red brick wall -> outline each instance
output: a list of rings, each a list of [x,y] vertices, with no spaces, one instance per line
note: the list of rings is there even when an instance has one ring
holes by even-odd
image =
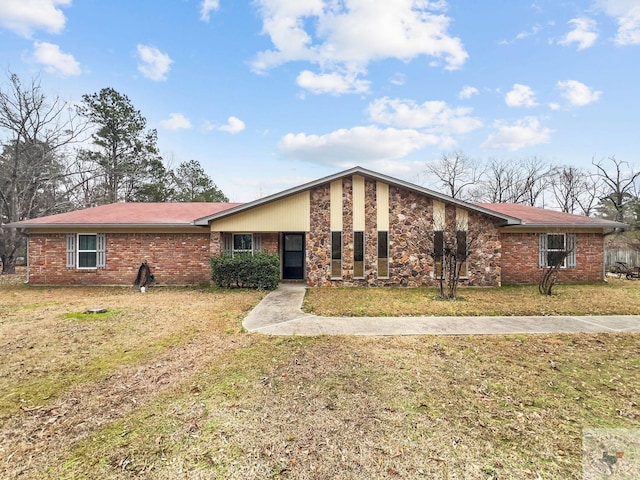
[[[158,285],[178,285],[208,283],[210,279],[210,234],[206,230],[201,233],[106,233],[106,268],[86,270],[66,269],[66,234],[42,234],[32,233],[29,238],[29,283],[40,285],[132,285],[143,260],[147,261]]]
[[[518,284],[537,283],[544,272],[539,266],[539,242],[539,233],[509,233],[501,232],[502,252],[502,281],[506,284]],[[559,271],[559,281],[567,283],[584,282],[598,282],[603,281],[603,264],[604,238],[602,234],[590,233],[577,233],[576,238],[576,268],[566,268]]]

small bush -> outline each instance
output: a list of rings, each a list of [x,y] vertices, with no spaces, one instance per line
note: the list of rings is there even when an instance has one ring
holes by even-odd
[[[277,255],[265,253],[257,253],[253,255],[249,254],[242,254],[233,256],[229,254],[225,254],[211,258],[212,279],[214,283],[221,287],[228,288],[234,287],[241,288],[257,288],[269,290],[273,290],[278,286],[280,274],[279,267],[279,259]]]

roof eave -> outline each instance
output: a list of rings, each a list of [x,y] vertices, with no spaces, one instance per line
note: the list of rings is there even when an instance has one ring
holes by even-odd
[[[75,229],[79,228],[86,229],[125,229],[129,228],[134,229],[160,229],[165,228],[169,229],[186,228],[200,226],[193,223],[151,223],[97,223],[86,224],[74,223],[51,223],[23,224],[19,222],[2,225],[2,228],[17,228],[27,230],[52,229],[58,228],[61,229]]]
[[[522,223],[519,225],[513,225],[512,228],[527,229],[527,228],[534,229],[555,229],[553,228],[562,229],[601,229],[605,230],[610,229],[628,229],[629,225],[617,222],[612,222],[606,224],[562,223],[556,223],[552,224],[546,223]]]
[[[428,195],[444,202],[453,204],[467,209],[485,214],[505,221],[507,225],[519,225],[522,223],[520,219],[512,216],[503,214],[474,204],[459,200],[417,185],[360,167],[353,167],[353,168],[324,177],[248,203],[207,216],[194,220],[194,225],[203,226],[208,225],[211,221],[267,203],[299,193],[308,189],[340,179],[349,176],[357,174],[422,193]]]

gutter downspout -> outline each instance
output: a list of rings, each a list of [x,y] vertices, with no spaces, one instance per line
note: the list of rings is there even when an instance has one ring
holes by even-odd
[[[26,278],[26,282],[24,283],[30,283],[30,254],[29,250],[30,244],[30,236],[27,232],[27,237],[26,266],[26,274],[27,272]]]

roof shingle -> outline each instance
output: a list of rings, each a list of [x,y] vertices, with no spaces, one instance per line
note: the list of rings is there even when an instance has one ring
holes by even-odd
[[[25,228],[33,227],[58,226],[90,226],[99,225],[104,226],[108,225],[117,226],[191,226],[195,219],[214,214],[224,210],[238,206],[240,203],[223,203],[188,202],[184,203],[116,203],[64,213],[17,222],[17,226]]]
[[[478,206],[520,219],[523,225],[521,226],[552,227],[583,227],[606,228],[623,228],[625,224],[594,217],[590,217],[529,206],[520,204],[504,203],[477,203]]]

